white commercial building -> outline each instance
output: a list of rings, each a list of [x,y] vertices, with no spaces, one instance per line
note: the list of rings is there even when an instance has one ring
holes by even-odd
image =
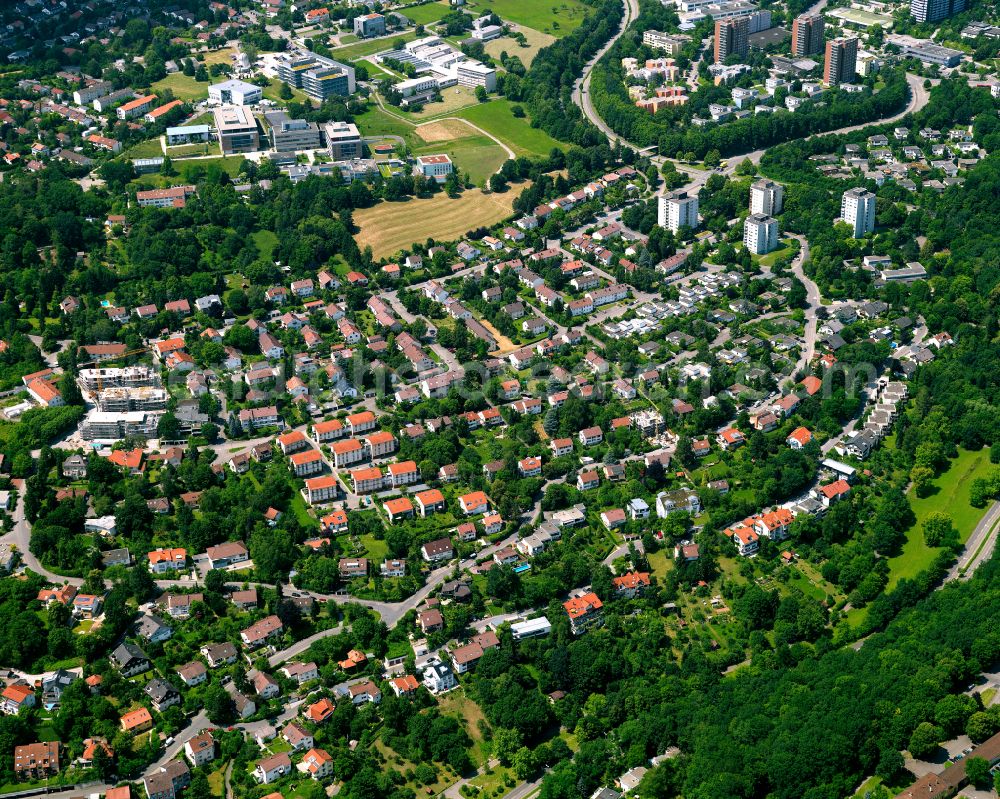
[[[753,254],[763,255],[777,248],[777,221],[772,217],[759,213],[752,214],[746,219],[744,231],[744,244]]]
[[[783,186],[770,180],[762,179],[751,185],[750,202],[749,210],[751,214],[762,214],[768,216],[776,215],[782,211],[783,203]]]
[[[698,196],[690,196],[684,191],[667,193],[658,197],[658,225],[667,228],[675,234],[682,227],[686,226],[694,229],[698,227]]]
[[[875,194],[857,186],[845,192],[842,198],[840,220],[845,222],[853,229],[853,238],[859,238],[873,231],[875,226]]]
[[[422,176],[432,178],[439,183],[444,183],[447,176],[453,172],[453,165],[449,156],[445,154],[438,155],[429,155],[416,157],[416,166],[417,170]]]
[[[217,103],[241,106],[254,104],[260,102],[263,97],[263,92],[261,87],[239,80],[234,79],[211,85],[208,89],[209,100]]]

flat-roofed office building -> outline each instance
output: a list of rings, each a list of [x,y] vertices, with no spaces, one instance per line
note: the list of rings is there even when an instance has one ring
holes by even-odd
[[[214,110],[215,127],[222,152],[228,154],[233,153],[252,152],[260,149],[260,137],[256,120],[248,106],[223,106]]]

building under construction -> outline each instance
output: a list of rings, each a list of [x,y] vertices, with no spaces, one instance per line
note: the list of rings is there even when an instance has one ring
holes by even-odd
[[[96,392],[96,403],[99,411],[105,412],[122,413],[132,411],[160,411],[166,409],[169,395],[165,389],[149,386],[139,386],[135,387],[117,387],[107,388]]]
[[[78,382],[82,391],[92,395],[97,392],[113,388],[128,388],[153,387],[157,388],[161,386],[159,371],[148,366],[138,365],[120,368],[103,368],[81,369],[78,375]]]

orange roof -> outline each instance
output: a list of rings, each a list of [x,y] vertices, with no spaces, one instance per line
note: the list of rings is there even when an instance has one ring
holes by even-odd
[[[365,411],[347,416],[347,422],[353,426],[364,424],[373,423],[376,419],[375,414],[371,411]]]
[[[377,467],[367,467],[363,468],[351,470],[350,475],[353,481],[356,482],[381,479],[382,475],[381,469]]]
[[[370,444],[385,444],[395,439],[392,433],[385,431],[377,431],[365,437]]]
[[[144,725],[152,723],[152,717],[148,709],[143,707],[125,714],[121,718],[121,725],[124,730],[128,731]]]
[[[390,681],[400,693],[408,693],[417,690],[419,683],[413,675],[406,675],[394,678]]]
[[[29,696],[34,694],[33,689],[26,685],[10,685],[1,693],[4,699],[20,704]]]
[[[444,502],[444,498],[442,492],[437,489],[429,489],[416,494],[416,498],[419,503],[425,506],[436,504]]]
[[[176,350],[181,349],[186,345],[184,339],[180,337],[176,337],[154,343],[154,347],[160,355]]]
[[[147,116],[155,119],[182,105],[183,104],[181,100],[174,100],[147,113]]]
[[[801,381],[806,393],[810,396],[815,395],[822,387],[822,380],[815,376],[810,375],[806,377]]]
[[[306,714],[311,721],[318,723],[326,720],[335,711],[335,705],[329,698],[324,698],[312,704],[307,709]]]
[[[820,492],[828,499],[832,499],[836,497],[844,495],[850,492],[850,486],[845,480],[841,479],[819,488]]]
[[[812,434],[806,427],[798,427],[788,437],[789,439],[793,439],[803,446],[807,445],[812,439]]]
[[[356,451],[362,448],[361,442],[356,439],[351,438],[346,440],[332,443],[331,450],[336,454],[344,454]]]
[[[40,401],[48,403],[62,395],[54,385],[43,379],[37,379],[29,382],[27,386],[30,391],[38,397]]]
[[[650,577],[649,573],[639,572],[628,572],[626,574],[613,578],[613,582],[616,587],[623,589],[635,589],[641,587],[645,587],[650,585]]]
[[[404,497],[390,500],[385,503],[386,510],[390,515],[394,515],[413,511],[413,505],[410,499]]]
[[[121,106],[120,110],[127,111],[140,107],[156,99],[156,95],[145,96],[139,97]]]
[[[485,493],[481,491],[474,491],[460,497],[459,500],[465,507],[476,507],[483,504],[488,504],[488,499]]]
[[[301,431],[294,430],[278,437],[278,441],[281,446],[286,446],[307,440],[305,436]]]
[[[338,420],[333,420],[316,423],[314,426],[314,431],[320,434],[334,432],[343,429],[343,424]]]
[[[742,543],[746,544],[758,540],[759,536],[752,529],[741,526],[731,531],[733,535],[737,537]]]
[[[118,466],[129,469],[138,469],[142,463],[144,452],[140,449],[136,448],[128,452],[121,450],[114,451],[109,455],[108,460]]]
[[[305,480],[305,487],[307,491],[314,490],[318,490],[337,485],[336,477],[332,475],[326,475],[314,478]]]
[[[417,466],[415,461],[410,460],[388,465],[388,470],[390,474],[396,476],[396,475],[407,474],[417,471]]]
[[[187,554],[185,548],[169,548],[167,549],[160,549],[149,552],[147,556],[150,563],[153,564],[165,561],[170,562],[186,560]]]
[[[315,449],[309,449],[309,450],[291,455],[289,459],[293,466],[297,466],[323,459],[321,453]]]
[[[599,610],[604,606],[595,593],[590,592],[578,597],[574,597],[563,603],[564,607],[571,619],[579,618],[594,610]]]
[[[323,517],[321,521],[325,525],[339,525],[347,523],[347,513],[342,509],[338,509]]]

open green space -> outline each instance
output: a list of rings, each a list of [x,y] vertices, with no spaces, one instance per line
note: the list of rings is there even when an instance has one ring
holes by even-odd
[[[566,148],[565,144],[560,142],[541,129],[532,127],[528,118],[516,118],[511,111],[512,103],[504,99],[495,99],[488,103],[475,105],[456,112],[455,116],[466,119],[494,136],[520,155],[534,155],[545,156],[554,148]]]
[[[208,95],[208,83],[197,82],[194,77],[188,76],[180,72],[176,72],[152,84],[153,91],[161,92],[165,89],[170,89],[176,99],[187,101],[206,99]]]
[[[792,255],[797,249],[796,243],[794,239],[786,239],[780,241],[777,249],[763,256],[753,256],[753,259],[757,261],[762,267],[771,267],[780,259]]]
[[[254,243],[261,252],[262,256],[269,259],[278,243],[277,235],[271,231],[262,229],[253,233],[252,236]]]
[[[150,158],[164,156],[159,137],[158,137],[138,143],[124,152],[125,156],[129,159],[133,159]]]
[[[473,136],[446,142],[433,143],[414,150],[415,155],[447,153],[451,158],[460,173],[468,173],[473,182],[480,185],[499,169],[507,157],[505,151],[486,136]]]
[[[207,171],[214,168],[220,168],[233,178],[237,175],[242,164],[245,159],[240,155],[233,156],[222,156],[215,158],[205,158],[174,161],[173,165],[176,175],[167,177],[157,174],[142,175],[135,180],[142,188],[159,188],[198,182]]]
[[[557,37],[562,37],[567,35],[580,25],[587,13],[587,7],[578,0],[532,0],[528,3],[524,0],[474,0],[466,4],[467,9],[478,15],[491,11],[497,14],[502,20],[517,23]]]
[[[409,31],[394,37],[361,41],[336,48],[332,50],[333,57],[339,60],[350,60],[367,57],[382,51],[392,49],[395,41],[400,40],[407,42],[417,38],[415,31]]]
[[[501,37],[488,42],[484,48],[488,54],[499,61],[501,54],[506,51],[510,56],[517,56],[526,67],[530,67],[535,57],[541,49],[553,43],[557,37],[550,34],[541,32],[528,27],[522,27],[517,31],[522,34],[526,41],[526,46],[508,36]]]
[[[411,20],[416,24],[425,25],[439,20],[450,11],[450,7],[447,2],[432,2],[421,5],[407,7],[399,12]]]
[[[268,99],[276,103],[284,104],[286,101],[280,97],[281,81],[276,79],[271,81],[269,86],[263,88],[263,96]],[[292,95],[292,101],[302,103],[306,103],[311,102],[309,97],[302,91],[291,87]]]
[[[900,555],[889,560],[890,574],[887,590],[891,590],[903,577],[911,578],[928,567],[942,549],[927,546],[924,540],[922,527],[925,520],[933,512],[943,512],[950,516],[962,542],[968,539],[986,509],[973,508],[968,499],[972,481],[987,474],[991,468],[988,449],[976,452],[960,449],[958,457],[954,460],[948,470],[933,481],[935,489],[930,496],[920,498],[911,490],[908,497],[917,521],[907,534],[907,540]]]
[[[172,158],[177,158],[218,154],[220,150],[218,143],[214,139],[207,142],[179,145],[167,148],[167,154]]]

